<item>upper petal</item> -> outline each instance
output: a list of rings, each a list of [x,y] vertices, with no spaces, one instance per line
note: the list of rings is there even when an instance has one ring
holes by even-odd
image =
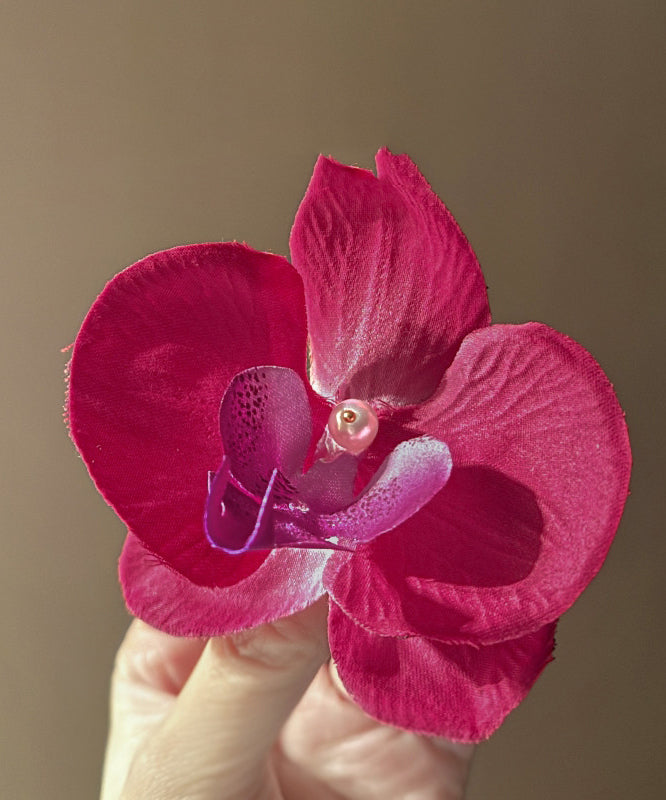
[[[465,335],[491,321],[482,273],[472,249],[454,219],[406,155],[395,156],[385,149],[376,154],[377,178],[368,170],[345,166],[321,156],[294,223],[290,241],[292,260],[305,285],[312,360],[311,375],[314,387],[325,396],[383,400],[395,406],[418,402],[431,395]]]
[[[206,500],[208,471],[218,468],[222,454],[218,417],[221,399],[234,374],[261,363],[289,367],[305,379],[305,309],[301,280],[285,259],[237,244],[225,243],[180,247],[149,256],[113,278],[89,311],[75,343],[71,365],[69,412],[72,436],[101,494],[146,547],[188,578],[202,585],[221,586],[234,583],[253,572],[266,556],[263,552],[231,557],[212,547],[203,533],[203,511]]]
[[[397,529],[376,539],[338,567],[334,556],[326,578],[331,595],[357,623],[381,634],[419,634],[447,641],[488,644],[525,635],[556,619],[571,605],[600,569],[617,527],[627,495],[631,458],[624,416],[609,382],[590,354],[572,340],[543,325],[532,323],[523,326],[497,325],[467,336],[435,397],[415,411],[410,427],[446,440],[455,465],[447,485],[428,506]]]

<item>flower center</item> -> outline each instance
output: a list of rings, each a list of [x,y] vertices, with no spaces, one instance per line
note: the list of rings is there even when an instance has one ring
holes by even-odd
[[[378,429],[378,419],[377,415],[370,405],[360,400],[354,399],[349,399],[333,407],[328,422],[328,431],[335,443],[354,455],[358,455],[367,449],[375,439]]]

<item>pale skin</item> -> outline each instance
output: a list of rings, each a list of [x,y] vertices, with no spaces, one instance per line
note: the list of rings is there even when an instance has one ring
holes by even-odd
[[[111,689],[111,724],[100,800],[325,800],[461,800],[474,747],[408,733],[373,721],[348,697],[331,664],[326,635],[327,602],[325,598],[297,615],[232,636],[203,640],[175,638],[134,620],[117,654]]]

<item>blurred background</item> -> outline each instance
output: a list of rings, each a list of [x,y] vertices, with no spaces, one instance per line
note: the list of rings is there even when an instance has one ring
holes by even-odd
[[[186,242],[233,239],[286,255],[289,229],[318,152],[368,168],[381,145],[410,154],[459,220],[484,266],[495,321],[543,320],[582,342],[605,367],[627,412],[635,456],[632,495],[605,569],[560,625],[556,657],[526,701],[491,740],[479,748],[469,789],[469,800],[664,798],[664,639],[664,334],[664,4],[659,2],[425,2],[170,1],[44,2],[3,0],[0,6],[0,244],[3,401],[2,456],[0,759],[0,797],[15,800],[96,798],[106,729],[107,684],[114,653],[128,623],[115,572],[125,529],[96,493],[62,426],[64,347],[72,341],[88,308],[111,275],[150,252]]]

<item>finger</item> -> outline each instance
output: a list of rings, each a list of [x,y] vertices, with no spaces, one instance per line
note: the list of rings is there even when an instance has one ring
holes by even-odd
[[[205,647],[206,639],[175,637],[153,628],[136,618],[130,625],[116,656],[112,681],[112,700],[122,701],[124,689],[128,685],[139,685],[172,695],[178,695],[185,684]]]
[[[205,646],[205,640],[177,638],[154,629],[139,620],[133,620],[117,653],[111,683],[110,710],[110,728],[105,759],[101,800],[116,800],[119,796],[135,753],[140,745],[168,714],[176,697],[189,677]]]
[[[378,764],[377,775],[386,777],[392,773],[405,782],[402,788],[406,794],[411,790],[419,800],[431,797],[456,799],[463,797],[475,748],[473,744],[454,742],[444,738],[402,732],[383,725],[387,741],[383,759]],[[328,672],[331,682],[339,696],[346,700],[360,711],[347,691],[339,675],[336,665],[331,659]],[[371,754],[365,759],[361,758],[362,768],[369,770],[371,766]],[[392,778],[392,787],[399,786]]]
[[[327,601],[323,600],[291,617],[233,636],[214,639],[209,642],[167,719],[139,754],[131,770],[123,797],[132,798],[155,796],[166,799],[182,797],[240,799],[269,796],[271,777],[268,768],[269,753],[285,721],[328,656],[326,629]]]
[[[411,798],[415,800],[461,800],[474,747],[415,734],[380,723],[366,714],[349,696],[331,660],[319,673],[282,731],[280,753],[283,757],[276,760],[280,783],[287,797],[320,798],[358,797],[397,798]]]

